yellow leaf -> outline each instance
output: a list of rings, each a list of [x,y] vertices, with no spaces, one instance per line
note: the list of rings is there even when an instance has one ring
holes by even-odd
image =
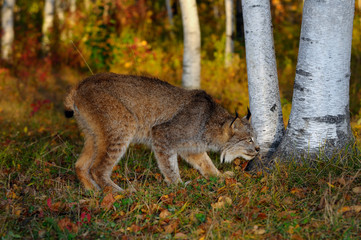
[[[118,199],[123,199],[124,197],[124,195],[119,195],[121,194],[117,195],[114,197],[115,201],[120,200]]]
[[[28,127],[26,125],[24,128],[24,133],[27,133],[28,131]]]

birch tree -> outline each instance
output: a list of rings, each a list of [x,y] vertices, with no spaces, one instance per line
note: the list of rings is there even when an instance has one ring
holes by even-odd
[[[232,61],[232,56],[234,49],[234,44],[233,40],[234,32],[234,21],[233,0],[225,0],[225,4],[226,22],[226,35],[225,54],[225,67],[229,67]]]
[[[353,140],[350,124],[349,103],[349,89],[352,34],[355,0],[330,0],[316,1],[306,0],[304,4],[298,60],[295,79],[291,113],[288,127],[277,152],[277,156],[294,156],[298,158],[309,155],[314,156],[323,151],[328,155],[342,149]]]
[[[248,85],[250,109],[252,114],[251,122],[257,136],[257,140],[260,147],[260,159],[268,159],[275,151],[284,134],[284,128],[278,83],[277,70],[275,55],[271,17],[270,4],[270,0],[242,0],[242,6],[244,21],[246,56],[248,80]]]
[[[182,83],[183,87],[191,89],[195,89],[200,88],[200,68],[201,70],[200,61],[200,49],[201,45],[200,36],[200,29],[198,17],[196,1],[194,0],[180,0],[183,26],[184,40],[183,64],[183,68]]]
[[[55,0],[45,0],[44,13],[44,17],[42,29],[42,48],[44,53],[46,53],[49,51],[50,45],[50,35],[53,27],[55,10]]]
[[[2,10],[1,15],[2,13],[2,30],[3,34],[1,39],[2,59],[3,59],[9,62],[12,51],[12,47],[14,39],[14,12],[15,0],[4,0],[3,3]]]
[[[75,26],[76,14],[75,16],[76,10],[76,0],[70,0],[70,4],[69,9],[70,13],[69,24],[70,31],[69,29],[69,38],[72,39],[73,37],[73,27]]]

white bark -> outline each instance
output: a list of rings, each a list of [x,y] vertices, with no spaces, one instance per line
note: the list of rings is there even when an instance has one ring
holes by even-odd
[[[75,25],[75,19],[76,15],[75,17],[76,7],[76,0],[70,0],[70,6],[69,11],[70,11],[69,28],[70,28],[69,31],[69,38],[72,39],[73,37],[73,28]]]
[[[257,140],[261,150],[261,155],[269,157],[275,150],[282,138],[284,132],[284,128],[278,82],[273,36],[273,32],[271,19],[270,0],[242,0],[242,4],[244,23],[246,50],[246,55],[250,109],[252,114],[251,123],[257,135]]]
[[[168,19],[171,26],[172,28],[174,24],[173,23],[173,16],[171,4],[171,0],[165,0],[166,4]]]
[[[57,16],[59,23],[58,27],[61,32],[60,34],[60,38],[63,42],[66,38],[65,29],[64,30],[65,17],[64,12],[66,7],[66,3],[65,0],[56,0],[56,10]]]
[[[183,69],[182,82],[184,88],[195,89],[200,88],[200,43],[201,45],[200,36],[200,29],[198,17],[196,1],[194,0],[180,0],[180,3],[182,15],[184,38]]]
[[[349,89],[352,34],[355,0],[332,0],[314,1],[306,0],[304,4],[298,60],[295,79],[291,113],[288,127],[284,138],[278,150],[278,154],[290,156],[294,154],[298,156],[309,154],[313,157],[321,151],[330,154],[341,149],[353,139],[350,126],[349,105]]]
[[[225,0],[225,4],[226,22],[226,35],[225,54],[225,66],[228,67],[231,65],[232,59],[232,55],[234,51],[234,44],[233,40],[234,32],[234,21],[233,0]]]
[[[14,12],[15,0],[5,0],[3,1],[2,12],[2,28],[3,34],[1,39],[2,59],[9,61],[11,53],[12,53],[12,47],[14,39]]]
[[[49,36],[53,27],[54,18],[55,6],[55,0],[45,0],[44,13],[44,19],[42,29],[43,38],[42,39],[42,46],[43,50],[45,53],[49,51],[50,40]]]

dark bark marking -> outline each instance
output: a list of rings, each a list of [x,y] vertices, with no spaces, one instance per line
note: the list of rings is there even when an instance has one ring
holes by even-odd
[[[312,121],[324,123],[335,124],[339,124],[345,121],[346,117],[346,115],[340,115],[334,116],[330,115],[326,115],[322,117],[316,117],[302,118],[306,121]]]
[[[312,74],[301,69],[296,69],[296,73],[303,76],[308,77],[312,76]]]
[[[253,5],[250,7],[254,8],[257,7],[261,7],[261,5]]]
[[[274,112],[277,106],[275,103],[270,109],[273,113]]]
[[[301,101],[305,101],[305,98],[300,98],[297,100]]]
[[[294,89],[298,90],[302,92],[304,91],[304,88],[299,84],[295,82],[294,85]]]
[[[345,74],[345,78],[349,78],[351,75],[352,74],[349,73]]]
[[[317,40],[313,40],[309,38],[303,37],[301,37],[301,40],[309,42],[312,44],[315,42],[315,43],[319,43],[318,42]]]

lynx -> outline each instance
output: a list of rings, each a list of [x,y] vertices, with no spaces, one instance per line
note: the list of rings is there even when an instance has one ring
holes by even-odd
[[[199,90],[188,90],[176,87],[158,79],[149,77],[128,75],[120,75],[112,73],[101,73],[89,77],[80,82],[77,86],[71,89],[64,102],[66,117],[74,116],[85,137],[85,143],[81,154],[75,165],[77,176],[86,189],[97,190],[109,186],[115,191],[122,191],[122,189],[110,179],[113,168],[125,153],[130,143],[142,143],[150,146],[154,153],[160,170],[168,184],[174,184],[182,182],[179,171],[177,158],[178,154],[205,177],[222,175],[215,166],[206,152],[210,150],[215,151],[221,151],[221,162],[230,162],[236,158],[241,157],[247,160],[253,159],[259,153],[259,148],[255,142],[255,137],[250,122],[250,112],[244,118],[234,117],[212,99],[206,92]]]

